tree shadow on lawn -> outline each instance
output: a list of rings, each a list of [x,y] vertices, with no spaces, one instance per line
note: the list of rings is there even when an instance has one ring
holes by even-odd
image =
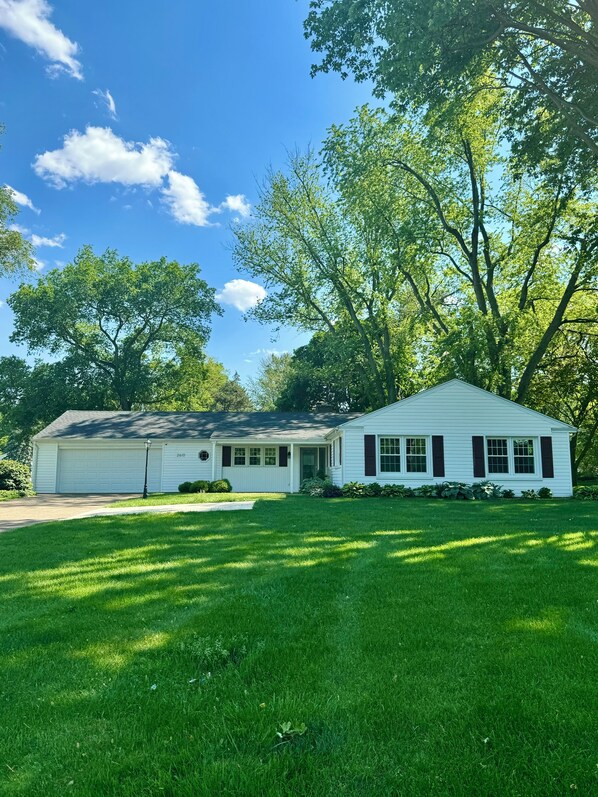
[[[402,781],[394,768],[380,781],[373,773],[359,789],[432,787],[430,766],[468,768],[468,751],[476,762],[469,776],[483,787],[505,788],[497,768],[518,753],[514,732],[520,726],[535,744],[543,733],[558,738],[569,730],[576,740],[575,778],[589,783],[582,761],[592,725],[586,685],[596,679],[596,596],[598,508],[569,502],[452,504],[429,501],[322,501],[299,498],[258,503],[252,512],[132,516],[49,524],[15,531],[0,537],[0,673],[0,703],[10,758],[3,776],[16,794],[33,783],[47,793],[62,793],[72,775],[80,789],[109,789],[119,777],[125,794],[135,794],[141,782],[172,786],[172,761],[182,781],[203,772],[206,789],[243,782],[241,774],[223,774],[222,762],[247,761],[245,793],[269,793],[270,779],[290,766],[274,758],[274,730],[282,720],[305,721],[312,729],[304,757],[332,756],[339,771],[354,779],[366,762],[356,751],[371,740],[370,760],[377,761],[401,738]],[[480,768],[479,734],[504,725],[502,756],[490,757],[488,773]],[[294,758],[291,769],[300,779],[296,788],[317,793],[318,778]],[[562,772],[563,749],[542,752],[544,777]],[[94,745],[95,770],[79,754],[81,738]],[[219,651],[234,647],[243,652],[231,663]],[[512,767],[526,777],[526,756]],[[23,731],[24,718],[34,717],[33,732]],[[550,676],[553,692],[543,690]],[[439,733],[443,724],[455,734]],[[432,750],[424,738],[436,739]]]

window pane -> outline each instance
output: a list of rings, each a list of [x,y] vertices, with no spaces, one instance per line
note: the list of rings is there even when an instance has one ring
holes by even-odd
[[[249,452],[249,465],[261,465],[261,448],[254,447],[250,447]]]
[[[266,447],[264,450],[264,465],[271,466],[277,464],[276,449],[275,447]]]
[[[532,474],[535,472],[533,439],[513,439],[514,465],[515,473]]]
[[[246,452],[244,447],[238,447],[240,448],[235,447],[234,452],[234,465],[245,465],[246,457]]]
[[[406,438],[406,468],[407,472],[424,473],[427,471],[426,438]]]
[[[487,438],[488,472],[496,474],[509,473],[507,439],[495,439]]]
[[[401,468],[400,453],[400,438],[380,438],[380,468],[381,472],[388,472],[395,473],[400,472]]]

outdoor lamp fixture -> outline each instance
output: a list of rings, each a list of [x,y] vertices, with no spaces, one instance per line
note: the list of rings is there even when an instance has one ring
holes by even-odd
[[[147,483],[148,469],[148,465],[149,451],[152,444],[151,440],[147,439],[145,442],[145,475],[144,480],[143,499],[147,499],[148,495],[148,487]]]

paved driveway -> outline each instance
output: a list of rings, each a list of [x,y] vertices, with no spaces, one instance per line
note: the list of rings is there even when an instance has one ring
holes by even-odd
[[[40,495],[0,502],[0,532],[6,531],[36,523],[54,520],[63,520],[78,516],[85,513],[92,512],[107,505],[132,496],[120,494],[116,495],[68,495]]]

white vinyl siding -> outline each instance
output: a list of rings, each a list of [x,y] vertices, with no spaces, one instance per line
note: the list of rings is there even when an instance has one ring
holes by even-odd
[[[172,441],[164,444],[163,449],[162,482],[162,491],[167,492],[176,492],[180,484],[186,481],[206,480],[210,482],[213,478],[212,473],[215,464],[213,460],[212,445],[210,441]],[[209,454],[208,460],[202,460],[200,455],[203,450]]]
[[[343,483],[354,481],[362,482],[399,483],[403,482],[412,486],[435,481],[460,481],[468,483],[479,480],[473,474],[472,436],[481,436],[485,439],[533,440],[535,473],[531,474],[517,473],[512,472],[505,474],[491,474],[486,467],[486,478],[513,490],[518,494],[525,489],[538,489],[543,486],[549,487],[555,496],[570,496],[572,491],[569,443],[569,431],[551,419],[463,383],[455,381],[352,421],[343,427]],[[383,473],[380,469],[380,438],[402,438],[421,437],[427,439],[428,474],[420,474],[403,472],[399,474]],[[432,435],[442,435],[444,442],[445,477],[432,477],[431,440]],[[376,435],[377,475],[368,477],[364,475],[364,434]],[[542,479],[540,440],[542,436],[552,436],[554,478]]]
[[[58,445],[53,442],[36,443],[36,453],[34,458],[33,477],[33,486],[36,492],[41,493],[56,493],[56,487],[58,450]]]

